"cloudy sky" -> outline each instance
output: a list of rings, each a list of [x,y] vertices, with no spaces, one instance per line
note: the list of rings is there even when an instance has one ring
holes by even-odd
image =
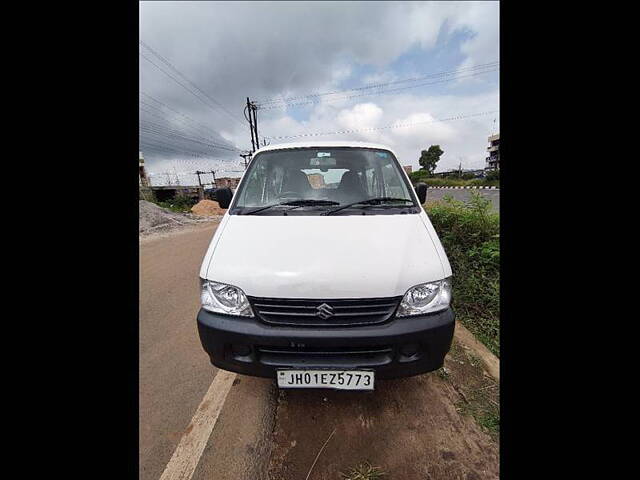
[[[239,153],[251,148],[250,132],[243,113],[247,96],[258,103],[259,136],[271,144],[306,140],[310,134],[317,140],[357,140],[386,144],[396,152],[402,165],[417,167],[421,150],[438,143],[444,151],[436,171],[458,168],[482,168],[485,164],[487,136],[499,129],[499,4],[495,2],[140,2],[140,147],[155,185],[175,180],[177,173],[181,184],[193,183],[194,178],[186,172],[215,169],[222,175],[239,176],[243,169]]]

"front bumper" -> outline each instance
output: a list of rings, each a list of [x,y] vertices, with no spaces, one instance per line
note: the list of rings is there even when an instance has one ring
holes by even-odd
[[[234,317],[215,313],[200,309],[197,318],[198,330],[202,344],[213,365],[222,369],[247,375],[274,378],[277,370],[290,368],[301,369],[356,369],[375,370],[377,378],[392,378],[416,375],[440,368],[451,345],[454,329],[454,312],[450,308],[441,312],[422,316],[394,319],[386,324],[343,328],[276,327],[265,325],[255,318]]]

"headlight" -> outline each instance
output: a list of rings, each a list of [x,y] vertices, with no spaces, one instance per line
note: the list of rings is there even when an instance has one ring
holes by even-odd
[[[202,287],[201,290],[201,298],[202,308],[211,312],[250,317],[254,316],[250,305],[243,291],[236,287],[221,283],[205,280],[201,280]]]
[[[401,302],[396,316],[401,317],[430,313],[443,310],[449,307],[451,299],[451,277],[439,281],[417,285],[409,289],[404,296]]]

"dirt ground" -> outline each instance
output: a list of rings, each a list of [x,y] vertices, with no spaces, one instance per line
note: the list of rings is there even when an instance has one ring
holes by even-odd
[[[140,238],[154,237],[161,235],[183,231],[187,229],[203,225],[210,225],[214,222],[219,222],[225,212],[219,209],[210,212],[205,216],[188,213],[180,213],[171,211],[146,200],[139,200],[139,232]],[[213,202],[217,207],[217,203]]]
[[[299,390],[280,390],[279,395],[274,436],[275,447],[270,460],[269,477],[274,480],[285,480],[305,478],[320,448],[335,428],[335,433],[320,456],[309,478],[319,480],[340,478],[340,474],[360,463],[367,462],[387,473],[387,478],[404,479],[441,479],[462,480],[499,478],[499,453],[497,439],[479,427],[466,406],[465,398],[477,387],[478,378],[485,378],[488,383],[496,383],[483,375],[480,364],[472,365],[462,351],[462,347],[456,345],[457,353],[445,362],[445,374],[438,372],[405,379],[378,381],[373,393]]]

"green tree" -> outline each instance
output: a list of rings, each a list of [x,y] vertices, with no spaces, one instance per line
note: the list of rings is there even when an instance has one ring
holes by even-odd
[[[424,181],[429,175],[429,173],[425,170],[420,169],[409,174],[410,180],[414,183]]]
[[[419,163],[421,166],[421,170],[425,170],[432,174],[435,170],[437,163],[444,152],[439,145],[431,145],[428,150],[422,150],[421,155],[419,159]]]

